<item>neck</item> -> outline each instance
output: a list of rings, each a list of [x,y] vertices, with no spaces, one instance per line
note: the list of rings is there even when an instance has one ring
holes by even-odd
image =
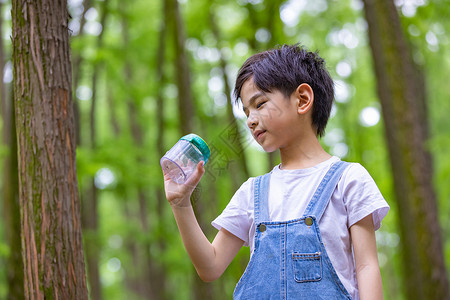
[[[325,151],[320,144],[316,136],[314,135],[307,138],[298,139],[296,143],[285,147],[280,148],[281,165],[280,168],[283,169],[303,169],[307,168],[312,167],[332,157],[332,156]]]

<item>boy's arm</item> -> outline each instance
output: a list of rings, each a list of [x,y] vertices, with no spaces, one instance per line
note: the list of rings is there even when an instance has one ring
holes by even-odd
[[[383,293],[381,276],[378,261],[376,242],[372,213],[350,227],[350,231],[351,235],[354,253],[359,294],[361,300],[374,299],[383,299]]]
[[[219,231],[212,243],[206,238],[197,221],[192,207],[190,201],[190,196],[204,173],[203,163],[199,163],[196,170],[185,184],[177,184],[164,175],[166,196],[170,204],[185,247],[201,279],[205,281],[212,281],[220,277],[225,270],[236,255],[244,243],[243,241],[227,231],[223,229]]]

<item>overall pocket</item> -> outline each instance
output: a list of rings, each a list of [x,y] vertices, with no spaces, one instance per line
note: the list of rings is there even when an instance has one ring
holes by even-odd
[[[293,260],[294,276],[295,281],[300,283],[305,282],[320,281],[322,278],[322,265],[321,254],[320,252],[312,253],[302,253],[294,252],[292,255]]]

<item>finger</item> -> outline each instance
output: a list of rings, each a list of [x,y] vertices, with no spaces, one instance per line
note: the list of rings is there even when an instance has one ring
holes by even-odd
[[[194,172],[189,178],[186,183],[186,185],[189,185],[194,187],[197,186],[198,183],[204,174],[205,172],[204,166],[204,162],[202,161],[200,161],[197,165],[196,169]]]
[[[168,173],[165,173],[163,170],[164,181],[170,181],[171,179]]]

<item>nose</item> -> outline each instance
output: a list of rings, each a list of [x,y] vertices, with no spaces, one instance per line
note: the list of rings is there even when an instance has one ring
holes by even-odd
[[[251,129],[255,128],[258,124],[258,119],[256,115],[256,114],[251,112],[250,114],[249,112],[249,115],[247,119],[247,126]]]

